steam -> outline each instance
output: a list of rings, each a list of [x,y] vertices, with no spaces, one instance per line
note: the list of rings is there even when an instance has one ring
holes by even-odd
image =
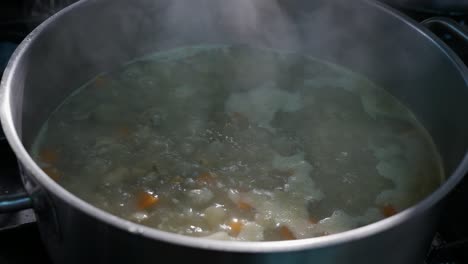
[[[154,24],[158,26],[157,34],[162,33],[157,44],[165,49],[186,45],[212,43],[235,44],[247,44],[258,47],[267,47],[280,50],[293,51],[297,52],[341,65],[366,76],[374,77],[376,70],[380,68],[382,60],[387,59],[387,55],[382,53],[386,50],[392,50],[398,43],[397,39],[408,39],[407,32],[396,29],[397,25],[383,13],[370,8],[373,4],[366,1],[326,0],[307,1],[293,0],[286,1],[281,0],[177,0],[173,1],[155,1],[158,10],[163,10],[157,13]],[[408,50],[398,53],[398,60],[394,59],[395,54],[388,54],[388,61],[403,62],[404,68],[406,61],[412,60],[413,54]],[[420,73],[421,69],[418,64],[417,69],[408,69]],[[402,65],[391,65],[396,69]],[[166,3],[162,9],[160,2]],[[377,76],[370,79],[378,79],[382,76]]]
[[[276,0],[201,0],[197,1],[189,0],[179,0],[175,1],[171,1],[165,10],[162,21],[164,31],[175,38],[179,39],[198,39],[201,37],[209,39],[222,41],[227,39],[233,42],[248,44],[259,44],[269,47],[276,47],[290,49],[296,49],[298,46],[297,34],[293,25]]]
[[[394,23],[390,16],[372,7],[371,1],[320,0],[152,0],[116,1],[88,1],[65,16],[58,22],[60,26],[55,28],[37,45],[39,59],[30,64],[31,69],[41,70],[28,82],[43,85],[44,91],[62,93],[54,98],[31,103],[25,114],[25,119],[37,119],[37,109],[41,109],[41,117],[44,121],[55,107],[77,88],[100,73],[114,69],[131,60],[152,53],[195,44],[249,44],[253,46],[292,51],[345,66],[392,90],[398,88],[398,92],[413,89],[414,80],[431,76],[438,63],[428,51],[425,55],[426,67],[416,62],[421,59],[420,42],[410,42],[419,33],[412,30],[401,30],[401,25]],[[37,131],[40,122],[28,122],[28,131]],[[258,68],[249,67],[250,75],[257,75]],[[273,73],[276,65],[270,65]],[[61,74],[55,74],[59,68]],[[443,79],[438,82],[444,85]]]

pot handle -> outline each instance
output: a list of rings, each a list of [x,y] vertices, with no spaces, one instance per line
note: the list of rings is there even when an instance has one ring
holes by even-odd
[[[449,32],[465,42],[466,43],[468,43],[468,30],[452,19],[444,17],[433,17],[420,22],[424,25],[431,30],[434,30],[435,27],[439,27],[449,31]]]
[[[0,196],[0,214],[3,213],[7,213],[19,211],[26,209],[32,208],[32,203],[31,199],[26,192],[22,192],[10,195],[6,195]]]

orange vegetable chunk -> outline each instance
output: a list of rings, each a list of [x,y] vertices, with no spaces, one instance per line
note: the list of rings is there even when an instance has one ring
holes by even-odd
[[[138,209],[143,210],[147,209],[156,205],[159,201],[159,197],[147,191],[146,191],[138,194],[137,201],[137,205]]]
[[[58,156],[58,151],[54,149],[44,148],[39,153],[39,157],[40,161],[45,162],[43,163],[53,164],[57,162],[58,160],[59,154]]]
[[[46,167],[41,169],[51,178],[55,181],[59,180],[61,176],[61,173],[54,167]]]
[[[237,237],[241,231],[243,227],[243,223],[241,222],[237,219],[233,219],[229,224],[230,230],[230,235],[234,237]]]
[[[297,238],[295,236],[289,228],[285,226],[281,226],[279,229],[279,231],[280,235],[283,240],[293,240]]]
[[[394,206],[390,205],[386,204],[388,205],[386,205],[382,207],[381,208],[381,213],[386,217],[390,217],[398,213],[398,212]]]

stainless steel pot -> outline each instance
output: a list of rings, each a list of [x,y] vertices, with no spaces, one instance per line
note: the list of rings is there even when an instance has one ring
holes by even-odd
[[[277,6],[258,9],[270,16],[256,16],[255,27],[245,27],[242,20],[225,21],[223,16],[215,16],[206,10],[219,3],[226,4],[233,1],[211,0],[88,0],[77,3],[44,22],[24,40],[11,59],[2,80],[0,98],[0,115],[4,131],[19,160],[24,185],[29,197],[15,197],[0,202],[0,210],[12,210],[28,206],[32,202],[43,239],[54,263],[153,263],[162,260],[214,263],[312,263],[330,264],[353,263],[385,264],[422,263],[432,238],[442,207],[442,200],[455,186],[467,171],[468,124],[466,103],[468,99],[467,74],[465,67],[450,50],[427,30],[385,5],[372,1],[315,1],[297,0],[279,1]],[[39,127],[66,96],[93,76],[149,52],[198,43],[236,43],[240,42],[298,51],[351,68],[383,86],[412,109],[431,134],[441,154],[448,179],[437,191],[416,205],[382,221],[343,233],[318,238],[293,241],[269,242],[229,242],[205,240],[163,232],[123,220],[86,203],[64,189],[48,177],[31,158],[28,151]],[[249,9],[236,10],[232,7],[224,16],[244,15]]]

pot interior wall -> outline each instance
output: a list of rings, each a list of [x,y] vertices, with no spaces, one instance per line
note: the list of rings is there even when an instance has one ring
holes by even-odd
[[[248,43],[254,45],[297,51],[342,65],[365,76],[384,87],[411,108],[431,134],[443,158],[447,175],[451,174],[465,154],[467,147],[468,122],[464,120],[467,115],[465,104],[468,94],[463,75],[439,44],[435,42],[386,9],[367,1],[356,1],[352,5],[345,1],[328,1],[283,0],[277,1],[259,0],[257,6],[250,8],[248,0],[240,0],[238,5],[226,0],[217,1],[167,0],[114,0],[94,1],[90,0],[75,6],[62,16],[48,22],[31,42],[14,73],[12,99],[13,113],[16,124],[26,148],[29,148],[40,127],[50,114],[72,91],[85,83],[98,73],[110,70],[129,60],[151,52],[187,45],[207,43]]]

